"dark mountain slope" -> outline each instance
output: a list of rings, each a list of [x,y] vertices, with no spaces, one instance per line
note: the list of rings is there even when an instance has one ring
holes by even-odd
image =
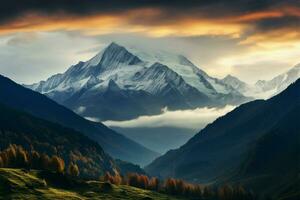
[[[255,101],[242,105],[233,111],[222,117],[206,127],[179,149],[171,151],[156,160],[146,167],[146,171],[154,175],[159,175],[164,177],[173,176],[199,182],[212,182],[226,175],[230,175],[237,170],[248,155],[252,147],[264,136],[271,131],[286,118],[290,112],[296,112],[293,110],[298,109],[300,102],[300,81],[298,80],[282,93],[266,101],[260,100]],[[291,119],[290,123],[294,123]]]
[[[105,91],[101,92],[94,90],[89,91],[85,88],[76,93],[70,98],[61,103],[69,108],[75,110],[82,105],[84,105],[84,116],[94,117],[100,120],[106,120],[108,119],[113,120],[132,119],[144,114],[159,114],[161,111],[161,106],[162,102],[158,99],[153,97],[150,93],[140,90],[137,91],[128,89],[124,90],[118,87],[118,85],[111,79]]]
[[[104,150],[115,158],[118,158],[139,164],[144,164],[148,163],[155,158],[157,154],[149,150],[120,134],[119,134],[100,123],[95,123],[84,119],[73,112],[51,100],[45,96],[39,93],[33,91],[15,83],[9,79],[2,76],[0,76],[0,103],[7,105],[13,108],[27,112],[37,117],[53,122],[58,123],[66,127],[72,128],[83,133],[100,144]]]
[[[282,119],[273,129],[259,139],[249,152],[249,156],[246,158],[237,174],[234,175],[225,181],[229,181],[242,184],[252,188],[256,191],[274,196],[300,198],[300,192],[293,189],[297,187],[300,188],[300,180],[298,175],[300,172],[300,126],[299,122],[300,116],[300,106],[298,106],[285,116]]]
[[[113,159],[105,153],[101,147],[95,142],[80,133],[68,128],[65,128],[57,124],[46,121],[32,116],[26,113],[9,108],[0,104],[0,146],[2,150],[12,144],[20,145],[30,151],[32,148],[40,153],[45,153],[49,155],[57,155],[63,158],[67,163],[74,162],[78,164],[83,177],[91,177],[95,178],[99,177],[99,174],[103,174],[107,171],[114,172],[117,168]]]

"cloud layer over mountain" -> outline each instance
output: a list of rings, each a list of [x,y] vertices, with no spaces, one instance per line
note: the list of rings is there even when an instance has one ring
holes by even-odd
[[[159,115],[149,116],[141,116],[136,119],[125,121],[105,121],[104,124],[108,126],[128,128],[133,127],[162,127],[167,126],[183,128],[201,129],[202,128],[209,123],[210,123],[220,116],[224,115],[234,109],[234,106],[227,106],[223,108],[199,108],[192,110],[186,110],[168,111],[166,108],[163,113]],[[98,121],[96,119],[89,119]]]

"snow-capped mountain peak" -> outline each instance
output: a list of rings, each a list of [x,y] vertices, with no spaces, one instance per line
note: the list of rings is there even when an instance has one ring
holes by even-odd
[[[102,55],[102,57],[100,63],[102,66],[107,66],[115,64],[123,64],[134,65],[142,62],[139,58],[128,51],[124,47],[119,45],[115,43],[111,43],[105,50]]]
[[[130,108],[137,109],[142,113],[146,111],[152,113],[153,109],[159,111],[165,107],[177,108],[181,109],[186,108],[191,108],[208,105],[223,105],[232,102],[236,103],[245,101],[247,99],[233,88],[224,83],[220,80],[209,76],[204,71],[200,69],[184,56],[164,51],[143,51],[131,48],[126,48],[113,42],[88,61],[79,63],[70,67],[65,73],[55,75],[44,81],[26,87],[28,87],[42,93],[76,111],[80,107],[86,107],[85,113],[91,115],[96,115],[101,118],[105,115],[114,116],[110,113],[121,112],[123,108],[117,111],[115,109],[119,106],[127,106],[126,111]],[[120,116],[127,113],[122,112]],[[99,106],[104,106],[104,108],[99,108]]]
[[[178,74],[183,78],[185,82],[203,92],[209,96],[213,97],[218,93],[224,94],[228,94],[232,92],[237,92],[232,88],[226,85],[214,78],[209,76],[209,75],[194,64],[189,59],[182,55],[161,50],[145,50],[141,48],[135,47],[129,47],[129,51],[136,55],[142,60],[146,62],[148,67],[152,66],[156,62],[158,62],[165,65],[172,70]]]
[[[227,84],[231,86],[246,96],[248,96],[259,99],[267,99],[281,92],[294,82],[299,78],[300,78],[300,64],[296,65],[286,72],[277,76],[270,80],[259,80],[254,84],[248,84],[231,75],[226,76],[222,81],[226,84]]]
[[[261,90],[261,92],[267,93],[271,94],[268,96],[272,96],[279,93],[285,89],[292,83],[296,81],[300,76],[300,64],[298,64],[286,72],[277,76],[272,79],[267,81],[265,80],[261,80],[257,81],[255,85],[258,90]]]
[[[229,85],[238,91],[243,94],[246,93],[250,86],[246,83],[242,81],[236,77],[229,74],[230,75],[228,75],[221,80],[226,84]]]
[[[105,67],[113,65],[115,66],[121,63],[124,64],[133,65],[142,62],[138,57],[132,54],[123,47],[114,42],[110,44],[91,59],[86,62],[83,67],[84,68],[93,66],[97,66],[102,65],[100,66]]]

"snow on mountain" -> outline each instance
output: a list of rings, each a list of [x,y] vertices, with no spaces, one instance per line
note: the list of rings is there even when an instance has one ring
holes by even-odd
[[[95,86],[100,87],[110,80],[114,80],[121,88],[127,87],[130,83],[130,76],[143,69],[143,64],[141,60],[137,57],[128,52],[125,48],[118,45],[114,43],[112,43],[93,58],[86,62],[80,62],[77,64],[72,66],[63,74],[58,74],[51,77],[45,81],[41,81],[40,83],[29,86],[31,89],[35,90],[44,94],[48,94],[53,97],[55,93],[59,92],[69,94],[64,97],[59,101],[64,101],[71,95],[79,91],[83,88],[89,88]]]
[[[183,55],[179,55],[164,51],[160,50],[148,50],[146,51],[136,47],[129,47],[129,51],[133,52],[134,55],[136,55],[143,60],[146,61],[148,67],[157,62],[164,64],[177,73],[185,80],[185,82],[203,92],[207,95],[211,97],[219,93],[224,94],[228,94],[234,92],[238,92],[229,86],[224,84],[217,79],[210,76],[202,70],[196,66]]]
[[[133,78],[134,81],[137,81],[136,90],[143,90],[148,92],[152,94],[159,94],[165,90],[163,89],[169,85],[172,85],[172,87],[176,87],[182,94],[185,93],[187,87],[192,87],[187,84],[184,81],[181,76],[180,76],[175,72],[171,70],[165,65],[159,63],[155,63],[148,68],[143,70],[139,73],[135,74]]]
[[[239,79],[238,78],[231,75],[228,75],[222,79],[222,82],[232,87],[238,91],[243,94],[247,93],[248,89],[249,91],[251,86],[244,82]]]
[[[282,74],[277,76],[270,80],[260,80],[258,81],[254,84],[248,84],[231,75],[227,75],[226,77],[222,79],[222,82],[230,86],[241,93],[246,96],[255,98],[256,99],[267,99],[277,94],[278,94],[284,90],[291,84],[295,82],[299,77],[300,79],[300,64],[295,65],[293,68]]]
[[[266,99],[276,94],[276,90],[272,89],[273,90],[269,90],[263,91],[262,88],[265,81],[259,81],[255,84],[257,85],[249,84],[248,84],[242,81],[236,77],[231,75],[228,75],[221,80],[221,81],[226,84],[238,91],[245,96],[254,98],[255,99]]]
[[[257,90],[258,90],[262,93],[267,93],[270,95],[269,97],[277,94],[284,90],[291,84],[297,80],[300,76],[300,64],[298,64],[295,66],[287,72],[277,76],[270,80],[266,81],[264,80],[260,80],[256,82],[255,86]]]
[[[126,109],[131,109],[126,112],[132,112],[131,117],[137,117],[137,113],[142,114],[152,114],[154,111],[159,112],[162,108],[167,107],[175,109],[185,109],[204,106],[214,106],[228,104],[238,104],[247,100],[242,94],[231,86],[222,82],[221,80],[211,77],[196,66],[184,56],[162,51],[142,51],[135,48],[126,48],[115,43],[112,43],[91,59],[86,62],[81,62],[70,67],[65,73],[55,75],[44,81],[28,86],[30,88],[46,95],[60,103],[76,111],[83,106],[85,111],[80,110],[82,115],[90,115],[87,117],[97,117],[101,119],[109,119],[114,118],[118,115],[128,117],[124,114]],[[135,114],[134,110],[139,110]]]

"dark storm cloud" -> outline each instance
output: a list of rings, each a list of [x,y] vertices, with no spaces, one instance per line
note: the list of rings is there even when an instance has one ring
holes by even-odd
[[[287,27],[289,28],[293,28],[298,29],[300,26],[300,17],[292,16],[286,16],[288,17],[276,18],[260,20],[256,22],[256,30],[259,31],[270,31],[279,29]]]
[[[255,12],[263,12],[275,8],[279,9],[284,6],[296,7],[300,6],[300,0],[233,0],[189,0],[191,1],[175,0],[172,1],[168,0],[118,0],[4,0],[1,1],[0,14],[0,22],[4,23],[17,18],[27,13],[34,12],[44,15],[62,14],[69,15],[82,16],[96,14],[117,14],[135,9],[154,8],[159,9],[163,11],[160,20],[168,20],[183,16],[189,16],[211,18],[216,18],[232,16],[232,17]],[[157,18],[149,18],[148,23],[158,23]],[[139,18],[134,18],[138,22]],[[143,18],[139,19],[148,20]]]

